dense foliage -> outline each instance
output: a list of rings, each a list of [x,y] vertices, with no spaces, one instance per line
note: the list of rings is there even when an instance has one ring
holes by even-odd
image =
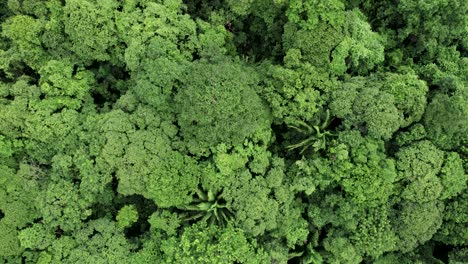
[[[468,136],[468,5],[465,0],[349,0],[2,0],[0,10],[0,263],[304,263],[468,263],[468,197],[467,186]]]

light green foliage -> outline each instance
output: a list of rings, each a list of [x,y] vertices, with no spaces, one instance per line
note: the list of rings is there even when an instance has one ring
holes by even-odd
[[[13,84],[5,84],[0,86],[0,90],[2,94],[2,102],[0,110],[0,130],[2,134],[8,138],[13,139],[20,137],[22,128],[24,127],[25,120],[28,116],[28,104],[31,99],[38,99],[40,94],[38,87],[29,85],[26,80],[20,80]],[[14,99],[5,99],[9,96],[14,96]]]
[[[428,3],[421,1],[413,1],[407,0],[396,2],[382,2],[370,0],[352,2],[361,2],[361,7],[372,16],[371,21],[377,28],[388,36],[390,46],[403,50],[407,56],[413,58],[417,57],[421,59],[437,59],[437,49],[444,47],[457,46],[466,49],[467,45],[467,38],[465,33],[468,22],[466,17],[467,7],[464,1],[460,0],[453,1],[443,0],[439,0]]]
[[[344,10],[344,5],[340,0],[328,1],[316,0],[310,1],[294,0],[289,2],[289,8],[287,12],[287,15],[290,21],[297,23],[303,27],[307,29],[313,29],[313,27],[320,23],[327,23],[335,27],[340,26],[344,23],[344,18],[342,17],[342,13]],[[306,19],[301,19],[303,14],[305,13]]]
[[[361,207],[350,201],[345,199],[343,192],[337,192],[327,195],[319,201],[317,201],[321,194],[317,191],[312,199],[315,202],[308,205],[307,211],[309,218],[313,221],[312,223],[320,229],[325,227],[327,224],[331,224],[345,230],[350,231],[356,230],[359,222],[358,216],[364,214],[364,208]]]
[[[116,263],[114,264],[130,261],[131,253],[135,246],[129,243],[122,233],[120,232],[115,223],[105,219],[100,219],[89,222],[80,229],[75,230],[70,236],[63,236],[52,244],[48,249],[52,256],[52,263],[56,262],[65,263]]]
[[[295,164],[298,170],[296,176],[305,175],[312,178],[312,181],[322,189],[338,183],[353,202],[368,206],[375,206],[386,202],[388,198],[393,192],[393,188],[392,184],[396,178],[396,174],[394,161],[385,157],[382,153],[383,145],[381,141],[373,140],[364,138],[356,131],[350,131],[352,132],[340,134],[333,147],[330,148],[333,157],[331,161],[325,159],[304,161],[299,161]]]
[[[304,69],[297,70],[271,65],[265,65],[267,72],[268,79],[265,80],[265,84],[262,90],[263,95],[269,104],[272,110],[273,117],[280,120],[284,119],[288,122],[292,122],[298,120],[310,120],[319,109],[319,106],[323,103],[319,96],[319,92],[313,87],[319,87],[323,80],[318,80],[309,77],[318,77],[320,76],[313,67],[310,66]],[[295,49],[289,51],[284,61],[290,61],[291,65],[298,64],[301,57],[299,50]]]
[[[44,94],[47,98],[52,97],[73,97],[80,100],[84,100],[89,93],[89,91],[94,82],[94,76],[91,72],[79,69],[74,73],[73,65],[69,63],[61,61],[49,61],[46,65],[39,70],[41,77],[40,81],[39,81],[42,94]]]
[[[266,263],[269,258],[261,249],[257,249],[256,243],[251,243],[246,237],[244,232],[231,226],[221,229],[215,226],[195,225],[185,229],[179,241],[173,238],[163,242],[161,247],[165,255],[165,263],[219,263]]]
[[[397,165],[398,170],[401,171],[400,178],[412,181],[421,178],[436,176],[440,171],[444,157],[444,152],[440,150],[429,141],[419,141],[407,147],[401,148],[396,155],[398,160]]]
[[[306,220],[304,216],[306,206],[303,202],[296,198],[296,194],[303,192],[308,195],[309,195],[315,191],[315,186],[306,178],[302,178],[290,177],[290,175],[285,175],[285,167],[284,160],[275,157],[271,162],[271,168],[266,175],[266,180],[269,187],[274,188],[276,199],[280,201],[279,206],[279,213],[277,217],[277,228],[270,233],[270,236],[274,237],[286,237],[287,247],[291,249],[298,245],[302,245],[306,243],[310,232],[309,224]]]
[[[44,250],[52,244],[54,239],[54,233],[45,226],[40,224],[36,224],[31,227],[24,229],[18,234],[18,238],[23,248],[26,249]]]
[[[225,203],[222,200],[222,193],[214,193],[213,191],[209,190],[206,192],[200,188],[196,192],[197,198],[193,199],[193,203],[180,208],[182,210],[191,211],[195,214],[189,215],[183,220],[185,221],[196,220],[200,219],[202,221],[211,225],[216,224],[220,226],[223,226],[232,219],[232,213]]]
[[[163,120],[151,108],[139,107],[133,115],[126,114],[120,110],[109,112],[103,122],[101,130],[107,139],[102,151],[103,162],[102,166],[111,166],[105,169],[110,173],[114,172],[119,180],[118,192],[125,195],[140,194],[155,201],[160,207],[167,207],[188,204],[191,200],[191,194],[197,185],[201,170],[196,165],[194,159],[172,150],[170,146],[170,138],[174,136],[174,129],[173,125]],[[137,125],[140,130],[134,130]]]
[[[228,53],[235,53],[235,47],[230,41],[232,37],[223,26],[214,26],[209,23],[199,20],[197,22],[197,29],[200,33],[194,44],[200,57],[213,61],[218,60],[223,58],[223,55],[228,55]]]
[[[210,27],[202,22],[197,29],[197,24],[186,14],[181,14],[181,1],[170,1],[163,3],[158,3],[150,1],[141,4],[137,1],[124,3],[123,12],[116,13],[116,28],[119,34],[120,40],[126,43],[126,47],[123,53],[123,60],[132,78],[132,84],[129,88],[140,102],[149,104],[158,109],[166,110],[173,93],[176,80],[185,74],[186,63],[191,60],[194,53],[204,50],[208,53],[219,43],[204,39],[202,34],[212,34],[219,38],[223,33],[218,29]],[[200,40],[197,34],[198,29],[200,33]],[[210,46],[207,51],[203,47]]]
[[[1,214],[0,223],[0,257],[20,255],[24,249],[20,245],[18,238],[18,230],[23,228],[39,215],[34,205],[35,198],[38,194],[37,177],[40,177],[39,172],[32,167],[25,164],[20,164],[20,169],[16,172],[12,169],[0,163],[0,210]]]
[[[215,190],[220,188],[219,184],[226,186],[222,190],[221,198],[226,202],[227,216],[233,216],[231,220],[248,233],[256,236],[265,235],[276,237],[285,236],[289,247],[302,243],[308,235],[307,224],[301,216],[303,208],[302,204],[296,200],[291,190],[304,191],[313,191],[314,186],[310,186],[307,182],[286,178],[284,174],[284,161],[276,157],[271,157],[271,153],[265,152],[265,149],[249,142],[242,147],[238,146],[228,155],[222,147],[218,147],[218,153],[215,160],[221,174],[213,174],[201,181]],[[233,162],[237,162],[228,170],[222,168]],[[247,199],[253,195],[257,198],[253,200]]]
[[[289,21],[285,26],[285,33],[283,36],[285,51],[295,48],[300,49],[306,62],[310,62],[314,66],[329,69],[330,73],[337,75],[343,75],[348,69],[359,74],[366,74],[375,66],[383,62],[384,58],[384,53],[383,38],[379,36],[376,32],[372,32],[370,25],[366,22],[366,17],[357,9],[345,11],[343,1],[322,1],[294,1],[289,4],[289,8],[287,14]]]
[[[5,166],[5,168],[10,166],[13,167],[15,163],[15,161],[13,155],[16,147],[14,143],[18,144],[18,142],[16,141],[6,140],[5,137],[0,135],[0,157],[1,161],[0,164],[1,166]]]
[[[272,191],[268,186],[266,181],[262,177],[252,178],[252,175],[248,171],[244,171],[239,173],[236,179],[232,182],[230,187],[224,190],[224,194],[223,196],[234,212],[236,220],[243,229],[255,236],[261,235],[266,231],[274,229],[277,227],[277,223],[276,219],[279,213],[279,204],[277,200],[270,198]],[[256,197],[253,199],[249,199],[252,197]]]
[[[244,168],[248,161],[248,155],[243,154],[244,149],[240,147],[240,150],[234,149],[231,153],[227,153],[227,146],[223,144],[217,145],[217,151],[214,157],[215,164],[221,175],[226,176],[232,175],[239,171],[239,170]]]
[[[317,264],[319,264],[323,263],[323,259],[321,255],[318,252],[314,250],[312,244],[310,244],[312,243],[308,244],[306,252],[300,252],[290,255],[289,259],[296,259],[300,262],[297,263]]]
[[[363,205],[348,202],[341,193],[326,195],[324,201],[315,201],[321,196],[317,194],[313,197],[314,204],[311,204],[308,209],[309,216],[313,224],[322,232],[329,229],[333,233],[341,234],[339,239],[330,237],[325,240],[326,246],[325,251],[320,254],[329,260],[325,262],[334,261],[349,262],[354,260],[336,260],[343,258],[354,258],[358,259],[366,257],[373,259],[377,258],[387,252],[395,250],[398,240],[397,235],[393,229],[393,224],[390,217],[390,212],[386,205],[370,208],[363,208]]]
[[[303,158],[297,161],[293,164],[288,172],[293,178],[299,190],[304,192],[308,195],[312,194],[315,190],[317,185],[318,186],[323,189],[335,182],[340,175],[335,175],[332,170],[330,166],[331,162],[327,160],[323,159],[316,159],[309,161]]]
[[[385,157],[382,153],[383,145],[381,141],[367,140],[356,133],[350,133],[341,135],[339,140],[349,146],[350,157],[351,164],[347,165],[341,165],[342,168],[349,168],[349,170],[341,171],[337,168],[336,174],[343,176],[342,185],[345,191],[350,194],[352,198],[355,202],[364,204],[367,206],[373,206],[385,203],[390,195],[394,192],[392,184],[396,179],[397,175],[395,169],[395,164],[393,160]]]
[[[199,171],[194,161],[187,156],[183,156],[176,152],[170,153],[172,154],[158,161],[163,164],[154,164],[154,171],[149,173],[147,180],[148,189],[147,189],[148,197],[153,198],[159,206],[164,207],[174,206],[186,204],[191,200],[190,194],[193,192],[200,176]],[[124,190],[122,186],[122,191]]]
[[[419,77],[412,72],[411,72],[397,74],[393,73],[388,73],[384,76],[384,80],[382,90],[393,95],[395,101],[395,105],[402,117],[401,123],[401,127],[405,127],[416,122],[420,121],[424,113],[427,102],[426,97],[428,90],[426,83],[418,78]]]
[[[122,157],[125,152],[125,148],[129,141],[127,134],[135,131],[134,127],[130,120],[129,116],[120,110],[115,110],[103,115],[100,119],[100,125],[99,132],[102,133],[106,141],[101,151],[100,163],[105,163],[102,167],[106,166],[109,171],[115,170],[117,166],[121,165],[121,161]],[[152,118],[151,120],[155,122],[159,120]],[[145,123],[145,119],[143,119],[143,126]]]
[[[72,154],[81,148],[86,149],[86,143],[92,134],[89,135],[84,132],[86,126],[82,115],[74,110],[65,109],[54,114],[50,115],[50,110],[37,111],[26,120],[24,127],[22,126],[25,148],[33,159],[39,161],[44,164],[49,164],[55,153],[65,153]],[[61,101],[59,98],[59,105],[50,104],[49,107],[60,107]],[[57,138],[62,140],[58,143],[56,142]]]
[[[355,9],[354,10],[345,12],[345,22],[343,26],[344,38],[332,52],[333,61],[331,61],[330,69],[332,73],[339,75],[344,74],[348,68],[352,71],[361,74],[365,74],[374,67],[384,61],[384,51],[383,40],[376,32],[372,32],[370,25],[366,21],[365,17],[359,10]],[[346,63],[347,59],[350,62]]]
[[[7,64],[18,61],[24,60],[36,69],[40,66],[44,59],[45,51],[41,49],[40,33],[43,28],[42,22],[30,16],[24,15],[17,15],[9,18],[2,26],[2,31],[1,35],[6,38],[10,39],[13,44],[11,48],[4,53],[1,57],[2,64]]]
[[[72,0],[66,2],[63,14],[64,18],[64,32],[68,35],[70,43],[79,43],[79,45],[74,45],[70,48],[79,58],[85,61],[92,60],[102,61],[111,59],[109,52],[113,50],[117,44],[116,29],[113,21],[114,13],[118,5],[116,2],[107,0],[108,1],[82,1]]]
[[[146,71],[142,67],[160,57],[174,59],[178,60],[191,57],[191,53],[195,48],[192,40],[195,36],[196,24],[188,15],[182,15],[180,11],[180,1],[170,1],[172,4],[164,4],[147,1],[147,3],[141,4],[137,1],[130,1],[124,4],[123,12],[116,14],[116,27],[122,40],[129,46],[125,49],[124,56],[125,61],[129,70],[143,73]],[[149,74],[157,76],[157,75],[148,70]],[[138,8],[137,5],[143,6],[145,8]],[[189,41],[185,40],[186,37]]]
[[[134,205],[126,205],[120,209],[116,217],[117,225],[121,228],[123,228],[128,227],[134,223],[138,220],[138,213]]]
[[[214,156],[214,162],[218,171],[225,178],[232,177],[247,167],[254,174],[264,175],[270,165],[270,162],[272,158],[272,153],[267,150],[264,143],[269,141],[271,136],[269,135],[265,135],[253,140],[246,140],[243,145],[238,145],[230,149],[226,144],[219,144],[216,148]],[[208,179],[213,182],[203,182],[218,189],[221,187],[215,185],[215,179]]]
[[[238,15],[243,16],[247,15],[249,10],[251,7],[254,1],[255,0],[243,0],[239,1],[227,0],[228,4],[232,9],[232,11]]]
[[[181,223],[182,222],[178,214],[172,213],[168,211],[164,210],[165,211],[158,211],[151,215],[148,221],[151,225],[152,230],[155,234],[159,230],[161,230],[165,232],[170,236],[175,235],[177,230]]]
[[[396,155],[397,157],[397,168],[399,171],[399,178],[404,185],[401,195],[403,199],[416,203],[425,203],[437,200],[441,195],[443,188],[440,178],[438,177],[444,158],[444,153],[428,141],[419,141],[407,147],[402,148]]]
[[[426,245],[428,246],[423,246],[411,252],[405,253],[390,253],[383,256],[376,260],[374,263],[383,264],[399,263],[408,264],[414,264],[412,263],[421,264],[428,263],[443,264],[444,262],[432,256],[432,249],[430,245]]]
[[[11,0],[7,0],[7,5],[10,10],[14,13],[19,13],[23,12],[24,13],[34,15],[40,17],[46,15],[47,10],[45,1],[23,0],[25,1]]]
[[[443,184],[444,189],[441,194],[441,198],[444,199],[451,198],[457,195],[463,191],[467,189],[467,184],[468,176],[463,167],[463,162],[458,153],[454,152],[449,152],[451,153],[447,153],[444,164],[441,169],[441,175],[440,175],[442,186]]]
[[[305,123],[317,122],[317,116],[321,115],[320,111],[325,112],[322,107],[328,97],[327,92],[334,89],[339,83],[332,79],[328,79],[328,74],[321,72],[319,68],[308,62],[304,56],[304,52],[296,48],[292,48],[287,51],[285,57],[283,58],[284,66],[276,65],[272,65],[268,63],[264,63],[261,68],[265,75],[264,84],[262,88],[262,95],[268,102],[272,111],[275,123],[279,123],[284,122],[289,125],[298,126],[298,123],[307,122]],[[320,126],[321,124],[315,123],[311,124]]]
[[[62,180],[62,181],[55,183],[51,183],[47,188],[45,195],[39,198],[37,206],[43,217],[44,224],[55,227],[57,226],[61,228],[65,231],[70,231],[79,227],[82,220],[84,220],[91,214],[91,210],[87,209],[89,202],[81,198],[76,186],[72,183],[68,182]]]
[[[383,207],[372,209],[371,208],[364,218],[360,221],[352,240],[356,247],[358,249],[365,255],[370,256],[375,259],[381,256],[386,252],[393,251],[396,247],[397,237],[395,234],[388,216],[387,208]]]
[[[419,141],[407,147],[401,148],[397,155],[397,167],[402,188],[401,197],[404,200],[398,204],[400,210],[396,214],[395,223],[397,223],[397,233],[400,239],[398,246],[404,253],[413,250],[418,244],[421,244],[429,240],[441,226],[442,222],[444,206],[440,201],[444,188],[441,182],[441,178],[438,177],[444,160],[444,152],[438,149],[430,141]]]

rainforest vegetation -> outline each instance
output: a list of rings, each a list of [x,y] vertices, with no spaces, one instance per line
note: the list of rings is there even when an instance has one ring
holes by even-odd
[[[1,0],[0,5],[0,263],[75,263],[86,264],[168,263],[197,264],[201,263],[298,264],[336,263],[353,264],[468,263],[468,55],[468,5],[466,0],[21,0]]]

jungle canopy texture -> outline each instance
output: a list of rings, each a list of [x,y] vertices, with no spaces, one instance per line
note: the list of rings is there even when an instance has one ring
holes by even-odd
[[[430,263],[468,263],[468,194],[467,190],[468,136],[468,5],[464,0],[53,0],[1,0],[0,5],[0,263],[78,263],[83,264],[170,263],[195,264],[370,263],[383,264]]]

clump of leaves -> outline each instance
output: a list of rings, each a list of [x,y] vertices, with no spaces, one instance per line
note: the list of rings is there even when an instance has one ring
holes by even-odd
[[[323,263],[323,259],[319,252],[314,249],[316,247],[320,244],[318,244],[319,235],[319,231],[315,231],[315,232],[310,234],[309,239],[304,241],[304,243],[302,247],[300,247],[300,251],[296,252],[290,252],[288,259],[295,263],[306,264],[319,264]]]
[[[301,134],[306,136],[306,138],[298,143],[287,146],[287,150],[301,149],[300,154],[304,153],[309,147],[312,147],[314,152],[321,150],[326,148],[326,144],[329,138],[336,135],[331,132],[326,130],[334,119],[330,119],[330,114],[329,110],[327,110],[324,118],[319,117],[317,120],[318,125],[312,125],[312,126],[301,120],[296,121],[297,125],[290,125],[288,126],[294,129]]]
[[[138,221],[138,212],[135,206],[133,205],[126,205],[120,209],[116,217],[117,223],[120,228],[125,228],[130,226],[134,223]]]
[[[215,224],[221,226],[225,226],[230,219],[232,218],[233,214],[229,208],[227,208],[226,204],[222,198],[222,193],[220,192],[216,194],[211,190],[205,191],[199,187],[196,192],[196,196],[191,204],[180,208],[179,209],[187,211],[192,211],[188,216],[183,219],[186,221],[200,220],[207,223],[211,225]]]
[[[306,251],[299,252],[290,254],[289,259],[296,259],[296,263],[305,264],[319,264],[323,263],[323,259],[321,255],[316,251],[313,249],[312,244],[308,244],[307,249]]]

